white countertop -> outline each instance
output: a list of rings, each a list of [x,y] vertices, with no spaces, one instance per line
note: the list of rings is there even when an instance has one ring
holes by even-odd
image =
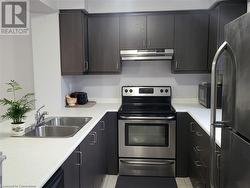
[[[172,104],[174,108],[175,108],[177,112],[188,112],[191,116],[203,129],[209,136],[210,134],[210,109],[208,109],[197,103],[179,103],[177,102]],[[216,128],[216,142],[219,147],[221,146],[221,128]],[[216,115],[217,121],[220,121],[222,117],[222,110],[217,110]]]
[[[65,108],[56,113],[50,114],[50,116],[70,116],[93,117],[93,119],[80,130],[74,137],[66,138],[42,138],[10,137],[11,131],[10,121],[7,121],[0,123],[0,150],[8,157],[3,163],[3,186],[6,187],[30,186],[37,187],[42,187],[75,149],[105,114],[107,111],[118,111],[121,103],[97,103],[96,105],[90,108]],[[198,104],[190,103],[175,103],[173,105],[177,112],[188,112],[199,125],[209,134],[210,130],[210,110],[205,108]],[[31,112],[26,120],[27,125],[34,123],[34,112]],[[220,130],[217,128],[216,135],[216,142],[220,147]],[[218,117],[221,118],[220,111],[218,111]]]
[[[3,187],[26,187],[24,186],[42,187],[63,163],[68,157],[82,141],[86,136],[95,126],[107,111],[118,111],[120,104],[118,103],[112,104],[106,103],[104,104],[97,104],[91,108],[64,108],[61,112],[54,114],[49,114],[52,116],[72,116],[93,117],[91,121],[80,130],[77,133],[74,137],[66,138],[42,138],[10,137],[11,130],[10,121],[0,123],[0,149],[7,158],[3,163]],[[26,120],[27,124],[31,124],[34,123],[34,111]]]

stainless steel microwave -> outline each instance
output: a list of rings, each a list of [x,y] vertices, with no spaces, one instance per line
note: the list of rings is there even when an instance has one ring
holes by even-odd
[[[210,108],[211,104],[211,84],[209,83],[201,83],[200,85],[199,83],[198,99],[200,104],[207,108]],[[217,84],[217,107],[219,110],[222,106],[222,84]]]

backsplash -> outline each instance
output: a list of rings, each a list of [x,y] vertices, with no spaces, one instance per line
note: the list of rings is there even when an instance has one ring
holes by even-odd
[[[105,98],[120,98],[121,94],[121,86],[128,85],[141,85],[145,86],[152,85],[156,86],[159,85],[167,85],[172,86],[173,94],[173,98],[197,98],[198,90],[198,85],[200,82],[209,81],[211,76],[208,74],[171,74],[171,66],[169,62],[125,62],[122,66],[122,73],[115,75],[93,75],[71,76],[63,76],[63,95],[75,91],[83,91],[87,92],[89,98],[96,98],[100,99]]]

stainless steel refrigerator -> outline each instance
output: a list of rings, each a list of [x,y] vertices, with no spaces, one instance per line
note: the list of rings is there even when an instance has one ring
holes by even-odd
[[[219,187],[222,188],[250,188],[250,13],[249,12],[225,26],[225,41],[215,55],[213,63],[212,71],[211,122],[210,138],[211,150],[210,182],[211,188]],[[223,86],[223,97],[222,118],[222,122],[217,122],[215,109],[216,99],[216,82],[217,63],[222,54],[225,54],[226,61],[224,65]],[[215,146],[215,127],[222,127],[221,154],[221,177],[220,186],[215,185]]]

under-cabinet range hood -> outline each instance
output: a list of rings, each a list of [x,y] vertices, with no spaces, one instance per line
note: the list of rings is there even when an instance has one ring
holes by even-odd
[[[173,59],[174,51],[173,49],[157,49],[155,50],[121,50],[120,53],[122,62],[123,61],[139,61],[156,60],[171,60]]]

